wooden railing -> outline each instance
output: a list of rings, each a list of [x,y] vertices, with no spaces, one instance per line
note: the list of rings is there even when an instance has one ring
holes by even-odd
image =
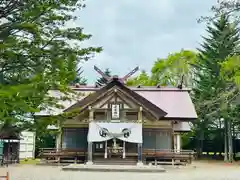
[[[44,148],[40,150],[39,157],[43,160],[44,160],[49,163],[50,162],[59,162],[57,163],[64,162],[72,162],[76,163],[79,161],[84,162],[87,155],[87,149],[81,149],[77,148],[71,149],[70,148],[66,149],[46,148]]]
[[[71,148],[64,149],[48,148],[44,148],[40,150],[40,154],[39,155],[40,157],[53,156],[67,156],[82,155],[80,156],[86,155],[87,151],[87,149],[74,148],[70,149]]]
[[[172,162],[179,161],[189,163],[193,162],[192,161],[195,157],[195,152],[191,150],[180,150],[166,149],[143,149],[143,158],[147,159],[152,158],[156,161],[161,160],[172,160]]]
[[[143,160],[152,159],[154,159],[154,161],[163,160],[170,160],[175,161],[177,160],[182,161],[187,163],[191,163],[195,156],[195,155],[194,151],[188,150],[182,150],[178,151],[171,149],[143,149],[143,154],[142,152]],[[87,154],[87,149],[77,149],[79,148],[71,149],[67,148],[67,149],[46,148],[45,148],[41,149],[40,154],[39,153],[40,158],[44,159],[48,161],[60,162],[62,160],[60,159],[68,158],[72,158],[72,162],[77,162],[80,158],[84,161],[86,160]],[[137,156],[139,156],[138,155],[137,151],[136,153],[126,153],[126,157]],[[95,155],[104,157],[104,153],[97,152],[92,154]]]

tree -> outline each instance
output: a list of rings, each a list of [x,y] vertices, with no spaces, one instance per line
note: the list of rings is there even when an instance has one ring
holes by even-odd
[[[158,59],[154,64],[152,68],[152,72],[150,76],[145,72],[147,71],[142,71],[140,75],[134,78],[128,80],[127,84],[130,85],[136,85],[153,86],[160,85],[165,86],[169,85],[176,86],[180,84],[183,79],[183,85],[190,86],[190,88],[193,84],[192,80],[193,78],[193,74],[194,68],[190,65],[196,63],[197,53],[194,53],[196,52],[186,50],[182,50],[179,52],[173,53],[169,55],[166,59]]]
[[[194,88],[194,98],[197,109],[199,116],[199,121],[195,125],[195,126],[199,132],[200,143],[202,141],[202,137],[204,137],[204,129],[207,130],[209,129],[209,125],[213,123],[214,120],[218,120],[224,117],[225,121],[225,127],[227,127],[227,121],[229,117],[226,112],[229,110],[229,105],[226,101],[226,99],[236,93],[227,88],[230,88],[226,83],[224,79],[220,77],[221,68],[221,64],[225,61],[227,57],[230,57],[236,54],[239,43],[239,31],[237,27],[237,23],[232,23],[227,15],[223,14],[217,19],[213,21],[211,24],[207,26],[208,37],[203,37],[204,41],[201,45],[201,49],[199,49],[200,54],[199,55],[195,66],[195,71],[194,78],[195,76],[196,85]],[[227,93],[227,97],[225,94],[223,95],[223,93]],[[198,153],[201,154],[201,149]]]
[[[197,53],[187,50],[182,50],[179,52],[171,54],[165,59],[158,59],[155,63],[152,69],[152,80],[157,84],[159,83],[163,85],[171,85],[176,86],[181,82],[182,78],[182,76],[184,77],[183,82],[184,80],[184,85],[192,87],[193,83],[192,78],[193,80],[193,68],[191,65],[195,63],[197,57]]]
[[[132,78],[127,81],[127,85],[130,86],[136,86],[140,85],[145,86],[153,86],[154,84],[154,83],[151,78],[147,73],[147,72],[143,70],[140,74],[140,75],[134,78]]]
[[[76,71],[76,75],[77,74],[75,79],[72,81],[70,85],[74,85],[77,84],[82,85],[86,85],[87,83],[87,79],[82,76],[83,71],[81,66],[80,69],[79,67]]]
[[[239,0],[218,0],[217,3],[218,4],[213,5],[211,9],[213,13],[212,15],[208,16],[202,16],[199,20],[199,22],[206,21],[211,23],[214,20],[218,18],[223,14],[225,14],[232,17],[236,20],[240,20],[239,18],[240,18],[239,14],[240,6]]]
[[[90,38],[92,36],[83,33],[83,28],[79,27],[70,27],[66,25],[77,19],[72,13],[84,7],[83,1],[79,0],[52,1],[16,0],[2,0],[0,10],[0,45],[1,49],[0,56],[0,117],[1,121],[5,121],[10,120],[14,123],[25,122],[23,116],[28,115],[40,110],[38,107],[43,104],[52,105],[57,105],[55,100],[47,95],[48,90],[53,89],[59,90],[63,92],[67,92],[67,86],[75,79],[76,73],[73,69],[75,69],[79,61],[84,61],[89,59],[96,53],[101,51],[101,48],[93,47],[83,48],[79,46],[81,42]]]
[[[233,56],[228,58],[222,63],[221,64],[221,74],[224,79],[230,83],[233,84],[238,85],[236,86],[240,87],[240,56]]]
[[[104,78],[102,77],[98,79],[97,78],[96,85],[101,86],[106,85],[107,84],[107,80]],[[111,70],[110,72],[109,68],[105,68],[107,69],[103,72],[108,76],[111,77]]]

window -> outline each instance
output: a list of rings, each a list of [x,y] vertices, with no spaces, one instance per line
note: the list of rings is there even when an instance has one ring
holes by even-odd
[[[95,145],[96,149],[103,149],[104,145],[103,147],[103,143],[96,143]]]

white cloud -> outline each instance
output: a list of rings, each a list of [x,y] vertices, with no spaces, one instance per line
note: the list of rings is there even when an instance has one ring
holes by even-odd
[[[195,49],[201,41],[201,35],[204,31],[204,24],[197,24],[197,19],[202,15],[206,15],[209,11],[210,7],[214,4],[216,0],[204,0],[200,1],[186,0],[152,0],[148,1],[140,0],[122,0],[118,1],[106,0],[86,0],[87,7],[82,11],[78,13],[80,20],[75,23],[78,25],[83,26],[86,32],[91,34],[94,36],[85,44],[93,46],[103,46],[104,51],[88,62],[84,64],[85,74],[89,80],[89,83],[93,83],[98,75],[93,69],[93,65],[98,65],[101,69],[109,68],[115,74],[123,75],[138,65],[143,69],[150,70],[155,60],[159,57],[165,57],[170,53],[184,48],[189,49]]]

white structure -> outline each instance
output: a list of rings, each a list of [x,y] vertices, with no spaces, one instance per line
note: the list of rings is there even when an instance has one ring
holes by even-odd
[[[35,134],[34,132],[24,131],[21,133],[22,137],[20,141],[20,148],[19,157],[20,159],[31,158],[35,158]]]

